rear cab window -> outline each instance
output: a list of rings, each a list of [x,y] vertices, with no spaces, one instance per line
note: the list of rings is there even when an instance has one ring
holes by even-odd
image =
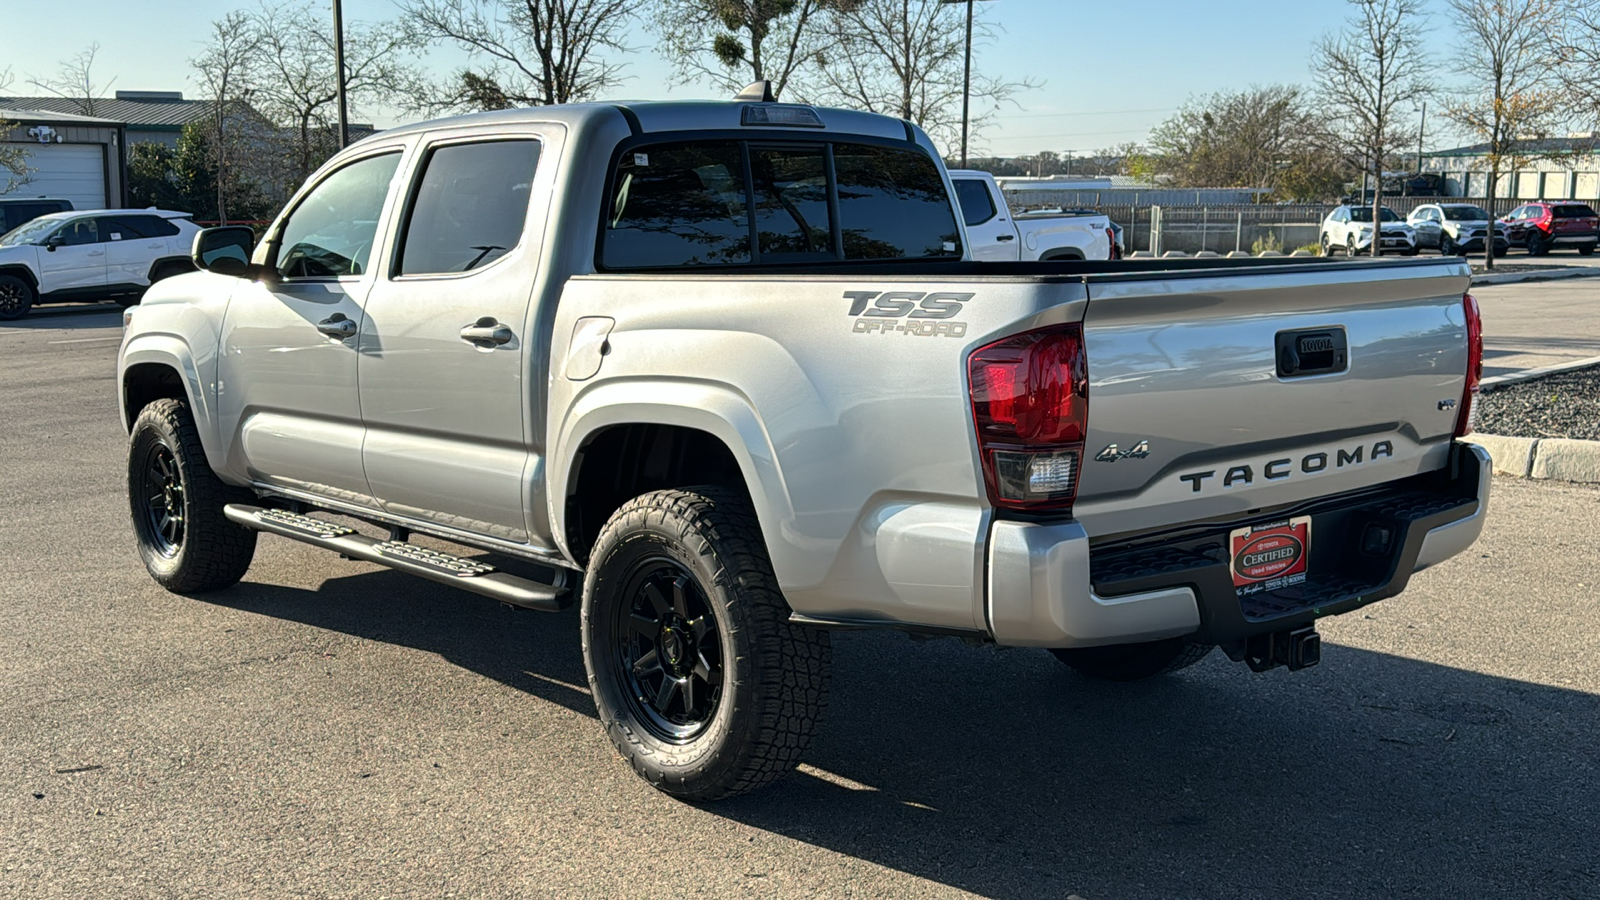
[[[754,265],[781,265],[852,260],[961,259],[960,232],[937,164],[919,148],[870,144],[851,140],[668,140],[623,148],[613,169],[598,256],[601,269],[621,270]]]
[[[983,181],[976,179],[957,179],[952,182],[962,211],[964,222],[968,227],[982,224],[995,217],[996,211],[987,187]]]

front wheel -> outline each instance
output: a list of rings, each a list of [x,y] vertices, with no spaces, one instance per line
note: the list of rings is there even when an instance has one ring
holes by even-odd
[[[1440,239],[1440,252],[1441,256],[1448,256],[1455,255],[1457,251],[1453,237],[1445,232]]]
[[[777,779],[799,764],[825,708],[831,657],[829,633],[788,623],[790,611],[777,585],[754,513],[740,494],[720,487],[657,491],[634,499],[617,511],[602,530],[590,560],[581,609],[583,651],[590,687],[601,721],[614,745],[640,776],[664,792],[692,801],[714,800],[750,791]]]
[[[1158,641],[1084,648],[1060,648],[1049,650],[1060,661],[1085,676],[1098,679],[1124,682],[1140,680],[1181,670],[1200,662],[1212,649],[1212,645],[1191,643],[1180,637]]]
[[[36,300],[35,292],[27,282],[15,276],[0,274],[0,320],[16,320],[27,314]]]
[[[1331,257],[1331,248],[1328,236],[1324,233],[1321,237],[1320,241],[1321,249],[1321,256],[1326,257]]]
[[[128,465],[128,498],[139,553],[152,578],[170,592],[195,593],[226,588],[240,581],[251,563],[256,545],[256,533],[227,521],[222,507],[236,499],[246,499],[249,495],[220,481],[210,468],[187,405],[178,399],[159,399],[146,406],[136,419],[130,439]]]
[[[1541,239],[1539,235],[1535,233],[1530,233],[1526,240],[1526,250],[1530,256],[1541,256],[1549,253],[1549,243]]]
[[[1355,236],[1348,236],[1346,243],[1346,254],[1350,257],[1356,257],[1359,252]]]

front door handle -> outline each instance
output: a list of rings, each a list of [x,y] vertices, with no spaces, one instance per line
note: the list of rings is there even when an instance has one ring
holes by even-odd
[[[317,323],[316,327],[322,334],[335,338],[344,339],[354,336],[358,329],[358,324],[341,313],[335,313],[329,318]]]
[[[515,335],[509,327],[499,323],[492,317],[482,317],[474,324],[462,328],[459,334],[463,340],[480,347],[505,345],[513,340]]]
[[[997,237],[997,240],[1001,242],[1006,242],[1010,241],[1014,239],[1014,235],[1002,234]]]

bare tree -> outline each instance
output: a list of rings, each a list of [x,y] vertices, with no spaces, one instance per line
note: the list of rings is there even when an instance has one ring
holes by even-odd
[[[251,98],[258,111],[287,130],[284,178],[296,186],[339,148],[336,120],[337,83],[333,35],[325,20],[307,3],[297,7],[263,5],[258,12],[247,15],[261,74]],[[419,79],[407,59],[420,40],[412,30],[390,23],[366,24],[346,22],[344,55],[346,90],[352,109],[365,102],[383,102],[396,97]]]
[[[1557,17],[1550,34],[1555,63],[1550,66],[1564,91],[1575,116],[1590,129],[1600,126],[1600,0],[1567,0],[1565,14]]]
[[[1545,54],[1550,36],[1558,32],[1571,5],[1560,0],[1449,0],[1455,25],[1464,38],[1456,65],[1465,82],[1465,89],[1453,92],[1445,106],[1447,117],[1484,144],[1488,171],[1487,205],[1492,223],[1500,173],[1513,172],[1539,159],[1558,158],[1566,153],[1564,145],[1544,140],[1566,123],[1568,104],[1558,71]],[[1494,268],[1493,239],[1486,240],[1486,267]]]
[[[26,165],[27,153],[20,144],[8,143],[3,141],[18,124],[0,117],[0,180],[0,196],[29,182],[31,169]],[[0,92],[6,92],[13,80],[12,70],[8,67],[0,71]]]
[[[48,78],[32,76],[28,77],[28,83],[58,96],[74,101],[80,115],[95,116],[95,103],[97,95],[108,89],[115,82],[114,78],[102,85],[96,83],[93,76],[93,65],[101,44],[95,42],[71,59],[62,61],[56,75]]]
[[[443,90],[424,90],[411,105],[426,110],[504,108],[519,105],[551,105],[594,99],[620,84],[622,64],[607,62],[605,52],[626,53],[625,32],[636,3],[631,0],[406,0],[401,7],[412,29],[427,40],[448,42],[466,50],[483,68],[458,71],[453,83]]]
[[[1160,170],[1178,187],[1238,187],[1267,188],[1296,199],[1323,199],[1342,185],[1346,172],[1333,138],[1323,126],[1321,118],[1311,109],[1303,88],[1291,85],[1273,85],[1196,97],[1151,132],[1151,148],[1158,154]]]
[[[1412,134],[1403,119],[1433,89],[1423,39],[1425,23],[1422,0],[1348,0],[1355,9],[1342,32],[1322,38],[1314,47],[1312,65],[1324,106],[1344,145],[1353,149],[1356,168],[1371,175],[1374,187],[1371,211],[1374,249],[1378,248],[1381,231],[1380,211],[1384,161],[1409,144]]]
[[[246,115],[260,72],[255,60],[262,40],[247,13],[235,10],[212,23],[211,41],[204,51],[191,61],[207,98],[212,102],[211,117],[206,126],[209,161],[215,172],[215,201],[217,218],[223,225],[228,223],[228,201],[239,180],[234,171],[235,158],[247,150],[246,136],[237,125],[241,116]]]
[[[661,52],[671,60],[681,83],[705,81],[730,92],[754,81],[772,81],[774,97],[780,97],[801,72],[816,63],[828,47],[823,20],[828,10],[852,7],[862,0],[654,0],[652,29],[659,36]]]
[[[965,8],[935,0],[856,0],[835,4],[825,19],[826,44],[819,52],[815,88],[805,91],[809,99],[891,115],[916,123],[943,145],[959,141],[965,52]],[[975,131],[989,121],[995,109],[1018,91],[1039,87],[1040,81],[1007,82],[993,76],[975,76],[970,97],[989,109],[971,120]],[[975,26],[975,42],[993,39],[993,28],[980,19]]]

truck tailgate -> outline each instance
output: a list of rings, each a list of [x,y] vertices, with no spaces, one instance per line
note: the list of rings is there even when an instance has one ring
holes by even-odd
[[[1084,331],[1090,384],[1087,438],[1075,514],[1093,538],[1125,536],[1208,520],[1233,518],[1378,484],[1446,466],[1467,368],[1467,338],[1462,298],[1469,282],[1465,265],[1342,263],[1280,269],[1090,276]],[[1324,373],[1315,371],[1327,358],[1316,351],[1342,339],[1348,358]],[[1314,371],[1303,375],[1281,354],[1285,344],[1309,351],[1297,361]]]

